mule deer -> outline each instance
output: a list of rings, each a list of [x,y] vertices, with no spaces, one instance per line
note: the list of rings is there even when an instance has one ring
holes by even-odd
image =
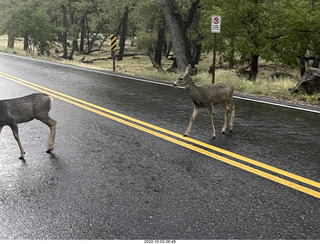
[[[53,151],[56,131],[56,121],[50,118],[48,114],[51,108],[52,102],[52,98],[48,95],[40,93],[36,93],[30,95],[18,98],[5,100],[0,100],[0,134],[3,126],[7,125],[11,128],[14,137],[18,144],[20,151],[20,159],[24,159],[25,152],[20,141],[18,131],[18,124],[28,122],[34,119],[38,119],[45,124],[50,128],[50,136],[49,136],[47,152]]]
[[[187,136],[191,129],[193,121],[197,115],[200,107],[205,107],[208,109],[210,121],[213,129],[212,134],[213,138],[215,138],[216,134],[214,125],[213,121],[212,106],[215,104],[221,104],[225,111],[224,120],[224,124],[222,130],[223,135],[227,129],[227,125],[228,116],[231,114],[229,124],[230,133],[233,129],[233,121],[235,113],[235,106],[233,103],[233,93],[234,89],[232,85],[222,82],[214,84],[199,86],[195,85],[191,77],[191,76],[196,74],[196,68],[191,69],[191,65],[188,65],[186,69],[184,74],[175,81],[173,85],[176,86],[185,86],[189,93],[193,101],[194,105],[194,109],[192,115],[191,115],[189,124],[183,136]]]

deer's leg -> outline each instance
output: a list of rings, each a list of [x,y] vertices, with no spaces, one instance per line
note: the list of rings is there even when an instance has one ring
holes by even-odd
[[[221,132],[224,134],[225,134],[225,130],[227,129],[227,125],[228,117],[230,113],[230,109],[229,104],[225,103],[227,104],[221,104],[221,105],[225,111],[224,118],[224,124]]]
[[[18,144],[20,151],[20,159],[23,159],[25,154],[24,148],[22,146],[21,142],[19,138],[18,127],[16,123],[13,123],[9,125],[13,133],[13,135]]]
[[[209,106],[208,109],[208,111],[210,122],[212,126],[212,135],[213,139],[215,138],[216,134],[214,125],[213,120],[213,115],[212,106]]]
[[[233,130],[233,122],[235,114],[235,106],[232,102],[231,107],[231,113],[229,125],[230,132],[234,131]]]
[[[192,115],[191,115],[189,124],[184,134],[184,136],[188,136],[189,131],[190,132],[192,125],[193,121],[197,115],[200,107],[198,105],[194,105],[194,109]]]
[[[50,133],[48,141],[48,147],[47,152],[49,152],[53,150],[54,146],[55,137],[56,133],[56,126],[57,122],[53,119],[48,116],[47,117],[39,118],[38,119],[45,124],[50,128]]]

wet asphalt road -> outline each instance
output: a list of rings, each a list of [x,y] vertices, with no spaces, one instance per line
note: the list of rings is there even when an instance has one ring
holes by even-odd
[[[49,129],[37,120],[19,126],[22,143],[26,151],[26,161],[19,160],[19,150],[8,126],[4,128],[0,136],[0,239],[320,239],[320,204],[318,198],[227,164],[212,158],[55,98],[50,115],[58,121],[55,149],[51,155],[45,153]],[[185,90],[118,77],[104,73],[0,54],[0,72],[43,86],[180,134],[185,131],[192,109],[192,103]],[[319,114],[272,106],[240,100],[236,100],[236,112],[234,133],[218,134],[216,140],[211,140],[209,119],[206,110],[201,110],[190,133],[190,137],[315,181],[320,183],[319,136]],[[33,89],[0,76],[0,99],[6,99],[34,93]],[[217,131],[221,129],[223,122],[223,110],[216,106],[214,118]],[[320,189],[302,184],[308,188],[318,191]]]

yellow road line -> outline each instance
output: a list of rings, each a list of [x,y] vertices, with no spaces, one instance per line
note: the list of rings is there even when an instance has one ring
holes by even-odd
[[[33,83],[10,75],[2,72],[0,72],[0,76],[10,79],[14,81],[20,81],[38,88],[54,93],[72,100],[103,111],[134,122],[173,136],[209,149],[229,156],[234,158],[245,162],[259,167],[287,177],[304,183],[315,187],[320,188],[320,183],[306,178],[286,171],[252,159],[243,156],[214,146],[194,139],[188,137],[184,137],[181,135],[176,133],[154,125],[133,118],[102,107],[70,96],[56,91]]]
[[[268,179],[318,198],[320,198],[320,192],[311,189],[262,171],[224,157],[184,142],[146,128],[139,125],[140,124],[159,131],[196,144],[204,147],[252,164],[276,173],[299,181],[319,188],[320,183],[308,179],[271,166],[262,163],[225,150],[193,139],[184,137],[181,135],[147,123],[130,117],[104,108],[64,94],[47,88],[21,79],[4,73],[0,71],[0,76],[38,91],[46,93],[52,96],[69,103],[95,113],[108,118],[137,129],[153,135],[181,146],[218,160]],[[129,120],[139,124],[131,123]],[[121,117],[127,120],[117,118]],[[116,117],[110,114],[118,116]]]

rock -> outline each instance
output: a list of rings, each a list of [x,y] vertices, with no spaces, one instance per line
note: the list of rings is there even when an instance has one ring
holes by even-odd
[[[316,68],[312,68],[312,67],[307,71],[305,73],[301,78],[296,85],[291,91],[291,93],[296,92],[300,89],[304,90],[307,94],[311,95],[315,93],[319,93],[320,91],[320,70]]]

